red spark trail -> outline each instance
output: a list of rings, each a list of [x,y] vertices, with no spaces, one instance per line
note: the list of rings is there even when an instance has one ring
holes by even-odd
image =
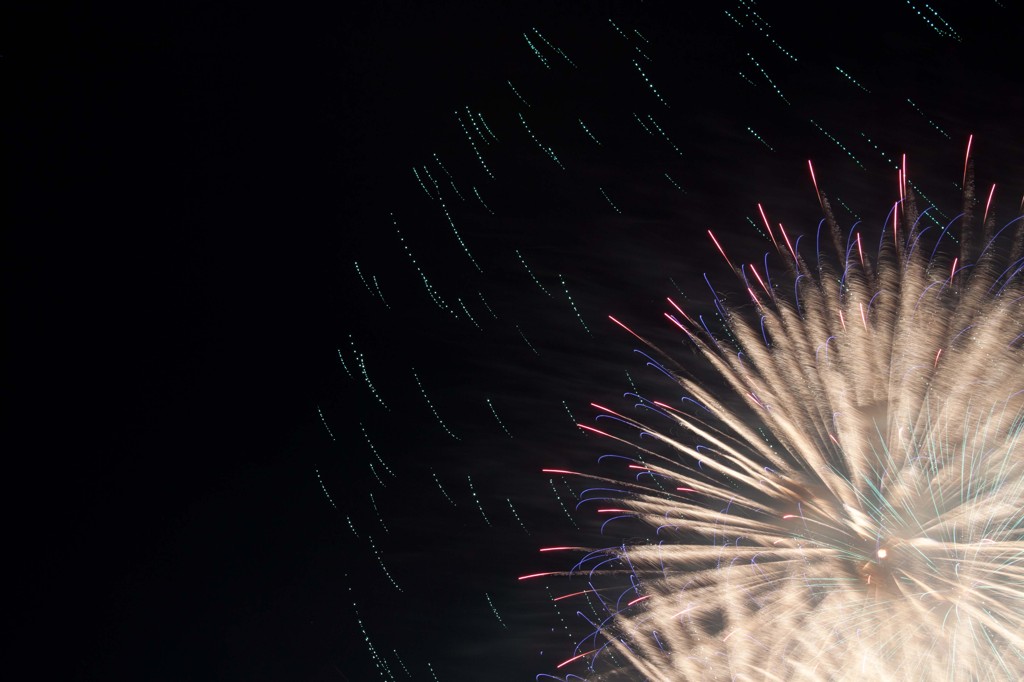
[[[962,186],[966,184],[966,175],[970,156],[970,152],[973,139],[973,134],[969,135],[965,157],[964,169],[963,173]]]
[[[735,267],[732,264],[721,245],[715,237],[710,229],[706,230],[719,251],[731,269],[735,271]]]
[[[996,186],[997,185],[993,184],[990,191],[986,204],[986,206],[982,223],[983,227],[987,219],[987,217],[989,210],[993,197]]]
[[[631,334],[639,340],[645,343],[644,339],[637,334],[623,323],[618,320],[609,314],[608,318]]]
[[[685,313],[671,298],[667,298],[667,301],[690,323],[696,326],[696,322]]]
[[[807,161],[810,173],[817,197],[820,205],[824,208],[824,204],[823,203],[818,185],[811,160]]]
[[[778,246],[775,238],[763,208],[759,202],[758,204],[758,208],[761,216],[768,231],[770,237],[777,250]]]
[[[585,590],[579,592],[563,595],[552,599],[552,601],[557,601],[589,593],[592,590]]]
[[[779,223],[779,228],[781,233],[785,240],[786,244],[790,251],[796,264],[797,260],[797,256],[793,247],[783,227],[782,223]]]
[[[578,428],[584,429],[588,431],[611,438],[616,438],[609,434],[589,426],[581,424],[577,424]]]
[[[751,262],[750,266],[756,278],[766,293],[770,298],[771,293],[760,276],[754,264]]]
[[[597,651],[597,649],[592,650],[570,658],[556,666],[556,668],[561,668],[575,661],[585,657]]]

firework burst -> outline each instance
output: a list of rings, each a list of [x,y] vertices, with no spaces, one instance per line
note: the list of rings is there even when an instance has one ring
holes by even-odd
[[[862,231],[841,229],[823,195],[814,258],[805,261],[791,235],[760,212],[786,273],[769,273],[766,265],[730,265],[744,288],[743,305],[714,300],[727,325],[721,334],[671,301],[666,317],[699,351],[729,390],[724,393],[682,367],[672,373],[687,395],[681,404],[640,399],[640,405],[668,425],[657,428],[601,406],[599,418],[640,432],[642,445],[603,426],[600,433],[636,449],[628,464],[636,481],[587,475],[598,483],[581,497],[612,518],[632,515],[656,531],[652,539],[586,552],[570,573],[588,579],[581,596],[596,602],[592,634],[577,647],[571,666],[589,665],[589,679],[976,680],[1024,678],[1024,309],[1021,217],[998,229],[987,204],[975,200],[969,168],[965,168],[964,211],[947,223],[919,214],[904,174],[900,178],[900,197],[889,212],[878,248],[869,250]]]

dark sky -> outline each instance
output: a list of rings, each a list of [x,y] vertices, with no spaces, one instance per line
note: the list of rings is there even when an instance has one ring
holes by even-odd
[[[1023,140],[1018,3],[889,3],[885,12],[820,2],[795,11],[790,3],[552,3],[301,4],[178,2],[25,10],[8,22],[15,39],[3,55],[8,81],[8,194],[13,212],[5,231],[10,513],[26,608],[16,635],[49,651],[39,670],[59,679],[242,680],[519,680],[550,672],[588,631],[570,607],[556,612],[543,585],[517,582],[523,572],[565,569],[568,559],[538,555],[544,544],[614,543],[649,531],[626,526],[599,540],[588,509],[567,516],[579,487],[539,473],[542,466],[595,469],[608,447],[578,433],[572,420],[592,423],[591,399],[632,409],[623,393],[673,390],[605,317],[614,313],[688,364],[698,359],[660,320],[667,294],[711,316],[705,270],[720,291],[736,285],[705,233],[711,227],[742,259],[760,259],[766,243],[756,230],[758,201],[795,232],[812,238],[819,212],[805,165],[812,158],[822,187],[878,229],[896,185],[895,160],[906,151],[912,178],[929,198],[955,211],[967,135],[974,133],[979,188],[995,183],[1006,214],[1020,202]]]

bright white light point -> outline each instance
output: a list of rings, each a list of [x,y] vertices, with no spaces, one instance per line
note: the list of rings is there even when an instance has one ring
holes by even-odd
[[[887,555],[887,551],[883,548],[878,550],[877,555],[879,559],[885,559]]]

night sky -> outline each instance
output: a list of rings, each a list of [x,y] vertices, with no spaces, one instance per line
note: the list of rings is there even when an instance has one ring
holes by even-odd
[[[14,644],[44,643],[38,673],[55,679],[236,680],[527,680],[554,670],[589,629],[570,606],[554,608],[549,596],[569,591],[566,582],[519,582],[517,575],[569,568],[571,558],[537,553],[546,545],[613,545],[651,532],[628,522],[605,529],[588,506],[574,512],[580,483],[540,473],[542,466],[622,474],[603,454],[625,451],[573,426],[594,423],[593,401],[632,411],[631,392],[678,402],[680,392],[637,351],[651,352],[606,318],[614,314],[696,373],[700,359],[661,316],[670,295],[718,327],[705,274],[720,293],[740,290],[706,233],[710,227],[740,259],[760,260],[769,244],[759,232],[758,203],[795,233],[812,240],[820,215],[806,160],[847,227],[858,215],[876,234],[895,195],[897,162],[907,152],[911,181],[948,212],[957,210],[965,147],[971,133],[980,195],[997,182],[996,209],[1009,216],[1024,192],[1019,2],[892,2],[882,11],[852,4],[792,3],[525,3],[363,4],[141,3],[18,12],[4,60],[8,77],[8,195],[12,212],[5,231],[9,523],[17,545],[19,616]]]

